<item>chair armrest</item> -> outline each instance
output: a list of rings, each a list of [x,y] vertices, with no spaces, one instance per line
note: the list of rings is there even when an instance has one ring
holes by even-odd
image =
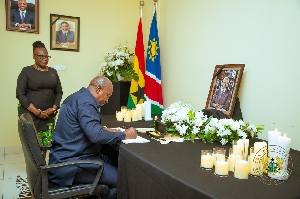
[[[94,164],[99,165],[99,168],[96,176],[91,188],[89,192],[90,196],[92,194],[94,190],[97,185],[102,173],[103,169],[104,166],[102,161],[96,160],[73,160],[69,161],[60,163],[42,166],[39,168],[41,168],[42,178],[42,184],[43,190],[48,190],[48,175],[47,175],[49,171],[56,170],[56,169],[72,165],[83,164]]]

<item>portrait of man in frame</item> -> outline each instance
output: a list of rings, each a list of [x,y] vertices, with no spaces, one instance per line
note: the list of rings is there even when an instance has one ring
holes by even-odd
[[[6,30],[10,31],[14,31],[32,33],[39,33],[39,1],[37,0],[7,0],[5,1],[6,5]]]
[[[206,109],[216,109],[221,111],[230,118],[232,114],[234,108],[237,95],[239,87],[243,72],[244,64],[229,64],[225,65],[217,65],[215,68],[214,73],[209,92],[206,104]]]
[[[80,19],[79,17],[75,17],[62,15],[54,14],[50,14],[50,49],[55,50],[76,51],[79,52],[79,39],[80,33],[79,35],[80,27]]]

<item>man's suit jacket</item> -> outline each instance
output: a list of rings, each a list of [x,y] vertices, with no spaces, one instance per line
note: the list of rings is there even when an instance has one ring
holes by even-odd
[[[19,9],[12,9],[10,12],[10,22],[11,26],[15,27],[17,23],[20,24],[22,24],[22,18],[21,18]],[[28,10],[26,10],[26,12],[23,23],[28,24],[32,25],[31,26],[31,29],[34,29],[35,27],[35,18],[34,13]]]
[[[68,31],[67,36],[65,36],[61,30],[60,31],[56,31],[56,44],[59,44],[67,42],[73,43],[74,42],[74,38],[75,34],[74,31]]]
[[[221,89],[219,89],[214,93],[213,98],[211,102],[211,107],[214,107],[215,104],[218,104],[223,105],[223,109],[228,110],[231,100],[231,97],[232,95],[230,91],[226,89],[227,90],[223,93],[222,94]]]
[[[83,88],[72,94],[64,100],[63,104],[61,105],[59,115],[57,121],[52,143],[52,149],[49,155],[49,163],[52,164],[59,163],[71,160],[83,160],[87,159],[91,160],[100,157],[101,144],[113,144],[124,139],[126,135],[122,132],[116,132],[112,133],[107,131],[101,126],[100,111],[100,105],[92,95],[86,88]],[[92,165],[86,164],[84,165],[75,165],[54,170],[49,172],[49,179],[53,182],[60,185],[71,185],[77,172],[84,168],[92,173],[96,173],[98,169],[98,165]]]

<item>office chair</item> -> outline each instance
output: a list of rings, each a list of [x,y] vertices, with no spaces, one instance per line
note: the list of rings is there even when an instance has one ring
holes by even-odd
[[[103,165],[102,161],[88,160],[77,160],[71,161],[55,164],[51,164],[47,165],[45,159],[43,155],[43,151],[40,146],[38,142],[38,138],[36,136],[36,130],[32,118],[29,113],[24,113],[19,117],[18,124],[18,130],[23,152],[25,158],[27,178],[29,187],[32,194],[35,199],[52,199],[69,198],[74,197],[78,198],[91,195],[95,195],[99,196],[104,195],[108,193],[108,186],[100,184],[98,182],[101,176],[103,169]],[[94,181],[93,184],[81,184],[69,186],[61,186],[55,185],[48,181],[48,172],[59,168],[77,164],[95,164],[99,165],[99,169]]]

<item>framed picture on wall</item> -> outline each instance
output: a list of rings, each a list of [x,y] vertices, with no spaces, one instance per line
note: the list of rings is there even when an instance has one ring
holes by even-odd
[[[39,32],[39,0],[5,0],[6,12],[6,30],[9,31],[13,31],[30,33],[34,33],[38,34]]]
[[[50,48],[51,50],[55,50],[74,51],[79,52],[80,23],[80,19],[79,17],[75,17],[56,14],[50,14]]]
[[[242,77],[243,71],[245,64],[228,64],[224,65],[216,65],[215,68],[209,92],[206,103],[206,109],[217,109],[223,112],[227,117],[231,118],[234,109],[235,103],[239,88]]]

